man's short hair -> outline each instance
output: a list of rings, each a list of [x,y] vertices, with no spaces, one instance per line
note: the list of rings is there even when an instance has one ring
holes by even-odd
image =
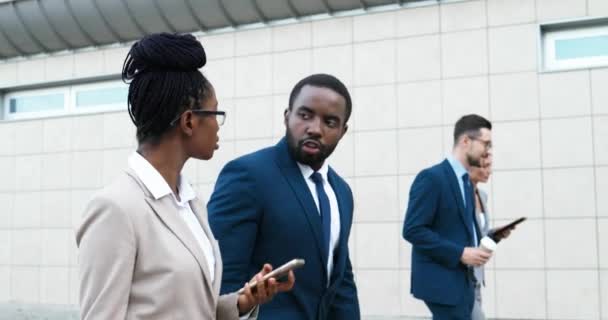
[[[475,114],[470,114],[462,117],[456,122],[454,130],[454,145],[456,145],[461,136],[466,135],[470,136],[475,138],[481,135],[480,129],[485,128],[491,131],[492,127],[491,122],[483,117]]]
[[[294,102],[300,93],[302,88],[307,85],[324,88],[328,88],[342,96],[345,100],[346,104],[346,109],[344,123],[345,125],[347,123],[352,111],[352,101],[347,88],[340,80],[333,76],[328,74],[313,74],[301,80],[295,85],[290,94],[289,101],[289,110],[291,110]]]

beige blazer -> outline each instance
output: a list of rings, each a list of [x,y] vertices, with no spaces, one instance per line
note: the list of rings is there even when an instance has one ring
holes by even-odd
[[[191,201],[190,205],[212,244],[215,257],[215,281],[211,283],[208,268],[203,251],[188,227],[178,214],[178,209],[169,195],[156,201],[133,171],[129,169],[114,182],[95,195],[86,208],[83,221],[77,230],[76,238],[79,249],[81,319],[92,320],[139,319],[175,319],[194,320],[205,319],[238,320],[237,294],[219,295],[222,276],[222,262],[218,245],[207,223],[207,212],[199,201]]]
[[[490,230],[489,225],[490,225],[488,207],[488,196],[486,192],[480,189],[477,189],[482,207],[483,207],[483,211],[482,211],[484,216],[485,224],[482,229],[478,213],[476,211],[476,217],[478,225],[479,226],[482,233],[482,236],[486,236],[488,234]]]
[[[481,232],[481,237],[487,236],[490,231],[489,225],[490,225],[488,209],[487,203],[488,197],[487,193],[481,189],[477,189],[482,208],[482,210],[484,217],[485,223],[482,228],[478,210],[475,214],[476,222]],[[485,266],[474,267],[475,278],[479,281],[485,286]]]

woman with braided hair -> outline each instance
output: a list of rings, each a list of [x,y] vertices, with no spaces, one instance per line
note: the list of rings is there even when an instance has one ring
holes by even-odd
[[[123,80],[129,83],[128,103],[130,116],[137,129],[138,148],[129,158],[127,170],[115,181],[96,194],[89,203],[76,235],[79,251],[81,319],[212,319],[227,320],[256,318],[257,305],[268,301],[279,292],[290,290],[295,282],[292,272],[286,282],[279,283],[273,277],[265,282],[259,280],[273,268],[267,264],[254,278],[259,281],[255,289],[244,283],[244,292],[219,295],[222,276],[222,262],[218,245],[208,225],[205,207],[181,172],[184,165],[189,158],[209,160],[218,146],[218,132],[225,119],[225,112],[217,110],[218,103],[213,86],[199,70],[206,64],[205,50],[193,35],[154,34],[145,37],[133,45],[126,58],[122,73]]]

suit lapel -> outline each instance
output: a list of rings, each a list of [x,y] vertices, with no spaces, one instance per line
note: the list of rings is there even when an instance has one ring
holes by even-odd
[[[309,226],[314,236],[319,256],[323,263],[323,265],[327,265],[327,258],[323,253],[323,240],[321,220],[316,206],[314,200],[297,164],[289,155],[285,138],[283,138],[275,147],[279,167],[283,175],[294,192],[295,195],[302,207]]]
[[[197,198],[190,202],[191,207],[203,229],[212,246],[213,252],[215,259],[214,270],[215,268],[214,276],[213,289],[215,293],[219,293],[221,285],[222,262],[220,249],[216,240],[211,230],[207,221],[208,218],[206,210],[202,204]]]
[[[476,226],[478,230],[482,230],[481,219],[480,221],[481,217],[480,219],[481,216],[480,213],[477,212],[477,210],[475,210],[475,218]],[[481,214],[483,214],[482,212]]]
[[[340,267],[339,269],[336,264],[343,261],[343,255],[348,253],[344,251],[347,249],[347,241],[346,236],[352,216],[349,215],[346,205],[346,202],[343,195],[347,193],[337,181],[336,173],[330,168],[328,174],[328,179],[329,183],[334,191],[338,203],[340,223],[340,230],[339,241],[337,249],[334,253],[334,260],[335,262],[333,270],[335,271],[343,269]],[[337,274],[334,272],[330,279],[334,283],[334,276]]]
[[[158,200],[151,197],[146,198],[146,200],[156,214],[182,243],[195,258],[204,275],[204,281],[207,288],[212,292],[212,285],[210,282],[210,272],[203,252],[191,231],[182,219],[178,216],[178,212],[169,196],[165,196]]]
[[[470,237],[472,237],[473,231],[469,222],[471,218],[467,218],[467,210],[465,209],[460,188],[459,183],[453,169],[448,161],[444,160],[443,164],[444,172],[453,195],[458,205],[458,206],[462,221]]]
[[[470,215],[471,214],[472,214],[474,223],[473,224],[473,228],[476,230],[471,229],[471,232],[475,232],[477,236],[476,237],[476,238],[479,243],[480,237],[484,236],[482,235],[480,226],[477,220],[478,218],[476,212],[476,200],[475,196],[474,191],[473,191],[468,201],[468,203],[472,204],[472,208],[468,210]],[[474,246],[478,246],[478,243],[475,243]]]

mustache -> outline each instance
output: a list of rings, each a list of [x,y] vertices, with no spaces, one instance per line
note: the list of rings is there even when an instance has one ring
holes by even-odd
[[[325,145],[315,138],[306,138],[299,141],[298,142],[298,146],[301,147],[306,143],[312,142],[313,143],[317,145],[322,149],[325,148]]]

